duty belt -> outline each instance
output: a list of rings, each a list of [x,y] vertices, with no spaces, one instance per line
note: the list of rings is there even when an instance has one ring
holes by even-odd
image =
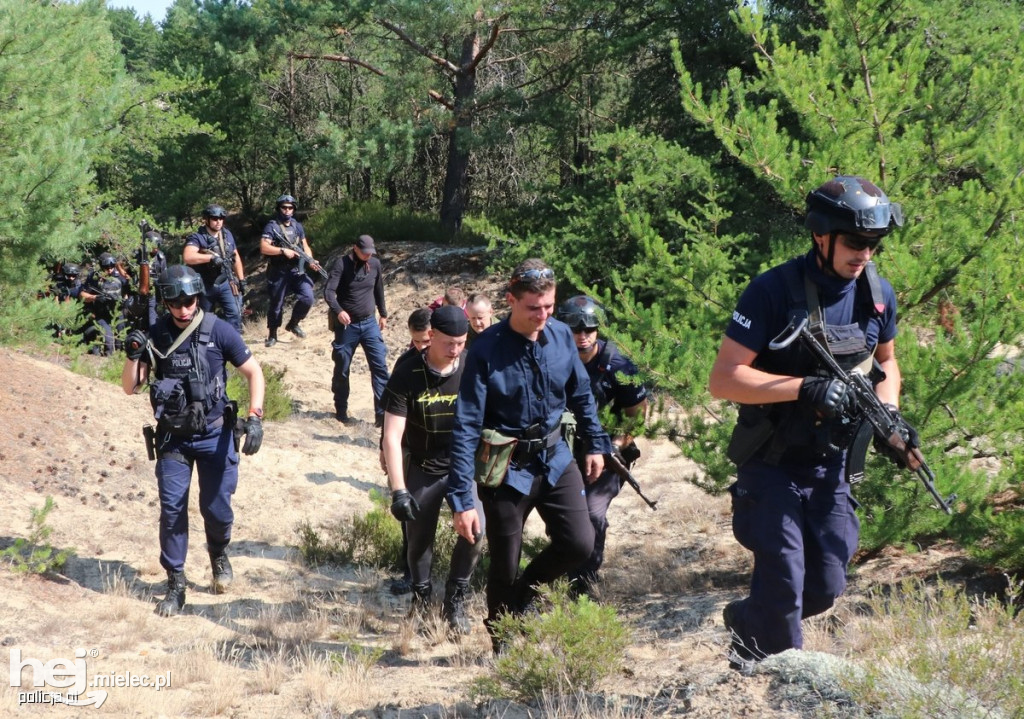
[[[512,454],[511,463],[517,468],[524,468],[544,450],[556,446],[562,440],[561,424],[556,424],[555,428],[545,436],[538,436],[541,432],[538,425],[533,425],[522,433]]]

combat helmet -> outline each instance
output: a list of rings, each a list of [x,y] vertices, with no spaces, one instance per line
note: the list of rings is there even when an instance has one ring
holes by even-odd
[[[828,235],[833,233],[868,234],[880,237],[903,224],[902,205],[890,201],[883,191],[870,181],[858,176],[837,176],[810,192],[807,197],[805,226],[817,235]]]
[[[202,217],[209,219],[227,219],[227,212],[222,206],[215,204],[210,204],[202,212]]]
[[[597,329],[606,322],[604,310],[591,298],[585,295],[577,295],[563,302],[558,309],[556,317],[575,331],[582,329],[592,330]]]
[[[204,286],[201,278],[192,268],[185,265],[172,265],[159,275],[156,281],[156,288],[159,298],[164,301],[172,301],[184,296],[190,297],[199,295],[204,292]]]
[[[99,264],[102,269],[109,269],[115,267],[117,263],[115,258],[110,252],[104,252],[98,257]]]

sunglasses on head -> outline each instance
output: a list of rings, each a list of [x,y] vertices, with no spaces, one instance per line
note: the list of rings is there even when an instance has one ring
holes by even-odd
[[[511,284],[528,281],[541,280],[553,280],[555,276],[553,270],[549,268],[541,269],[529,269],[517,272],[511,277]]]
[[[198,296],[185,296],[173,299],[174,300],[165,300],[167,305],[172,308],[179,309],[191,306],[196,303]]]

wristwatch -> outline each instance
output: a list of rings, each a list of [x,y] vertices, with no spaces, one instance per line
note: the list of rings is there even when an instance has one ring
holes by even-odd
[[[264,412],[262,408],[250,408],[249,413],[249,417],[254,416],[262,420],[264,415]]]

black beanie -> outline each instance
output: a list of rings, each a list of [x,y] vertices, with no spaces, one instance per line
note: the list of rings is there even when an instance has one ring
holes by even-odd
[[[433,310],[430,321],[432,329],[452,337],[459,337],[468,334],[468,320],[464,311],[459,307],[448,305],[444,305]]]

